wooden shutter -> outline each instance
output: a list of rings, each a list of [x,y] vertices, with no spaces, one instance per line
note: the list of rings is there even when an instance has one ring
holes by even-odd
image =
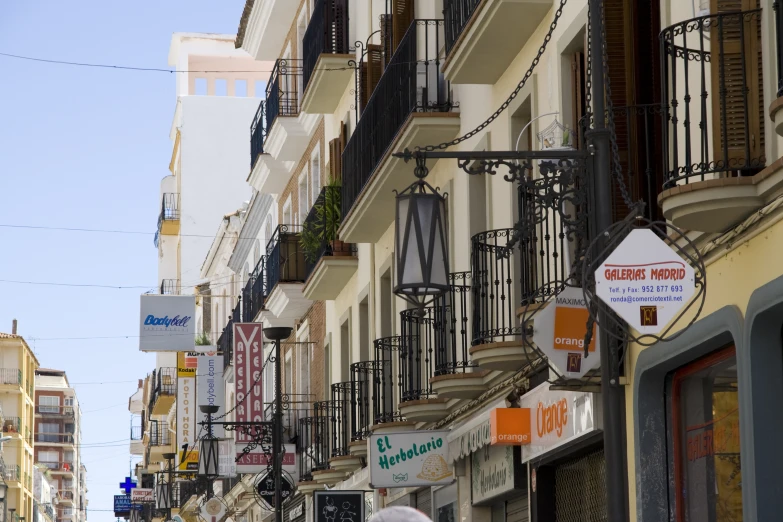
[[[393,36],[392,42],[393,46],[390,55],[396,50],[414,19],[414,0],[392,0],[392,14]]]
[[[605,0],[605,17],[607,40],[607,48],[608,74],[611,86],[611,101],[615,109],[614,118],[617,142],[620,153],[620,166],[625,179],[625,183],[631,195],[632,199],[636,199],[636,181],[628,176],[629,170],[628,154],[629,146],[629,135],[628,120],[625,112],[616,110],[629,105],[629,75],[631,58],[627,51],[633,40],[633,36],[629,31],[630,26],[628,9],[625,0]],[[614,176],[612,176],[612,213],[614,222],[624,219],[629,213],[628,205],[624,202],[620,188]]]
[[[326,41],[330,43],[330,47],[327,52],[342,54],[348,53],[349,45],[349,38],[348,21],[349,15],[348,4],[348,0],[327,0],[327,11],[330,15],[327,19],[326,29],[328,33]]]
[[[367,53],[364,61],[361,66],[360,75],[360,111],[363,111],[378,83],[383,72],[383,46],[370,44],[367,49]]]
[[[329,173],[332,180],[342,180],[342,155],[347,143],[347,125],[342,122],[341,127],[340,135],[336,138],[330,141],[329,145],[330,163]]]
[[[715,161],[729,160],[729,165],[744,166],[752,159],[761,157],[764,152],[763,112],[760,14],[753,16],[726,16],[722,25],[716,19],[710,29],[712,46],[711,75],[713,122],[713,147]],[[759,7],[758,0],[711,0],[711,14],[718,14],[751,10]],[[719,45],[722,36],[723,54]]]

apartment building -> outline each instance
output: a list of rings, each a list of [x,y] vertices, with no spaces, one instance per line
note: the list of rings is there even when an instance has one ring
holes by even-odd
[[[33,488],[34,460],[33,449],[34,445],[33,432],[35,418],[34,414],[35,372],[39,366],[38,360],[24,339],[16,333],[16,320],[14,322],[11,334],[0,333],[0,406],[3,418],[3,436],[12,438],[3,443],[3,478],[8,488],[6,495],[6,508],[11,521],[17,521],[21,519],[30,520],[33,516]]]
[[[57,520],[55,513],[55,503],[57,499],[57,491],[55,482],[49,469],[41,464],[37,464],[34,470],[33,477],[33,494],[34,498],[33,515],[35,522],[56,522]]]
[[[75,389],[69,383],[66,372],[62,370],[39,368],[35,372],[35,464],[47,469],[57,492],[57,501],[56,514],[57,522],[81,522],[86,519],[86,469],[82,466],[81,451],[81,411]]]

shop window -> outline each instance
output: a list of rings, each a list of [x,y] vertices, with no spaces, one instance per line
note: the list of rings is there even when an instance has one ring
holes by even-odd
[[[675,484],[676,520],[680,522],[693,521],[704,521],[713,522],[742,520],[742,503],[739,412],[736,355],[733,346],[679,369],[674,375],[671,384],[671,414],[673,430],[673,461]]]
[[[458,520],[457,515],[458,510],[457,499],[457,485],[456,482],[448,486],[445,486],[437,490],[433,489],[433,498],[435,515],[433,519],[436,522],[455,522]]]

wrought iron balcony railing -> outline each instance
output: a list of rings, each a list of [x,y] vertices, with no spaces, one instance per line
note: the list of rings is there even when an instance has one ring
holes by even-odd
[[[470,344],[469,337],[471,272],[450,273],[450,290],[434,301],[433,306],[424,308],[422,316],[417,308],[401,311],[401,345],[399,350],[398,371],[400,382],[400,402],[433,398],[437,396],[430,383],[430,378],[439,375],[461,373],[469,371],[476,365],[470,361],[469,352]]]
[[[349,16],[348,0],[316,0],[313,6],[312,15],[303,39],[303,80],[304,84],[303,93],[307,85],[321,54],[345,54],[349,52]]]
[[[305,279],[305,266],[304,251],[300,244],[301,225],[294,225],[280,224],[275,230],[272,237],[267,245],[266,268],[266,282],[270,293],[278,283],[303,283]]]
[[[349,444],[351,440],[350,412],[352,388],[352,383],[350,381],[337,383],[331,385],[331,400],[328,404],[329,429],[331,437],[331,457],[337,457],[349,455]]]
[[[5,481],[13,481],[17,482],[21,481],[21,471],[19,465],[7,465],[3,464],[2,468],[0,470]]]
[[[177,377],[176,368],[170,367],[164,367],[153,371],[152,377],[153,381],[153,388],[150,398],[149,411],[152,411],[158,399],[162,396],[172,396],[176,395],[176,379]]]
[[[401,389],[400,379],[395,379],[394,360],[398,357],[398,353],[403,345],[401,336],[391,336],[374,340],[374,359],[376,364],[372,382],[373,392],[372,400],[373,406],[373,423],[378,424],[401,421],[402,416],[397,408],[400,399]]]
[[[187,502],[191,498],[195,495],[197,496],[203,493],[205,484],[195,480],[185,480],[175,482],[172,486],[172,496],[171,494],[172,507],[177,508],[182,508]]]
[[[450,53],[452,49],[470,20],[474,12],[481,2],[481,0],[443,0],[444,27],[445,37],[446,54]]]
[[[272,126],[278,117],[295,117],[299,115],[301,103],[301,91],[303,84],[301,59],[277,59],[267,84],[265,105],[266,109],[266,137],[270,134]]]
[[[180,295],[181,290],[180,283],[180,279],[163,279],[161,282],[160,291],[160,295]]]
[[[150,446],[167,446],[171,444],[171,432],[170,434],[168,423],[160,421],[150,421],[150,437],[149,442]]]
[[[355,130],[349,140],[343,153],[342,196],[342,215],[347,216],[361,192],[411,113],[416,112],[449,112],[456,106],[452,101],[450,84],[439,70],[441,61],[439,53],[443,46],[443,20],[420,20],[412,23],[390,60],[362,113]]]
[[[130,440],[133,441],[141,441],[143,436],[143,426],[139,425],[135,426],[131,426],[130,436]]]
[[[48,469],[54,471],[70,472],[73,473],[74,471],[74,462],[61,462],[45,461],[41,461],[40,464],[45,466]]]
[[[314,410],[313,416],[303,418],[299,420],[299,435],[296,446],[297,451],[300,481],[311,481],[313,477],[312,472],[328,468],[329,446],[327,428],[328,418],[324,414],[323,408],[319,407]]]
[[[250,288],[250,302],[249,309],[250,317],[255,318],[259,311],[263,310],[265,305],[265,300],[268,294],[269,288],[267,281],[267,273],[266,268],[267,260],[267,256],[262,255],[256,265],[250,277],[252,284]]]
[[[224,364],[224,368],[226,368],[233,363],[233,321],[229,320],[228,324],[224,328],[218,339],[217,346],[218,344],[218,350],[223,354]]]
[[[264,150],[263,144],[266,137],[266,105],[264,100],[261,100],[258,108],[251,124],[250,131],[251,145],[250,143],[251,155],[251,169],[253,168],[260,155],[263,154]]]
[[[371,389],[373,376],[378,365],[375,361],[364,361],[350,364],[351,380],[351,412],[350,416],[351,434],[351,441],[358,441],[365,440],[371,433],[370,429],[373,424],[371,405]]]
[[[337,237],[337,231],[341,223],[340,204],[341,188],[337,186],[327,186],[322,189],[304,222],[302,228],[303,247],[305,259],[305,280],[309,277],[321,259],[325,257],[344,257],[355,256],[357,251],[356,245],[338,240],[327,240],[326,237]]]
[[[472,237],[472,311],[473,327],[472,344],[476,345],[513,339],[521,333],[516,321],[516,304],[513,297],[514,249],[507,246],[514,229],[501,229],[482,232]]]
[[[155,246],[158,247],[160,237],[164,221],[174,221],[180,219],[179,194],[177,193],[164,193],[162,197],[161,206],[161,211],[158,218],[157,227],[157,231],[155,235],[154,242]]]
[[[681,184],[730,176],[754,175],[766,165],[765,148],[762,49],[761,9],[712,14],[680,22],[663,30],[660,34],[663,75],[664,125],[665,189]]]
[[[20,369],[12,368],[2,368],[0,371],[0,384],[11,385],[22,385],[22,372]]]

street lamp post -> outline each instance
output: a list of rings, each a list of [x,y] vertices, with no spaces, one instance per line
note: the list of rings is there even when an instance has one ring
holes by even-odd
[[[173,468],[173,462],[176,456],[176,453],[165,453],[161,456],[167,461],[168,471],[168,476],[166,485],[168,501],[166,509],[167,517],[167,521],[171,520],[172,498],[172,494],[173,478],[172,474]]]
[[[6,522],[7,493],[8,487],[3,477],[0,477],[0,522]]]
[[[294,329],[287,327],[270,327],[263,329],[264,336],[268,339],[274,341],[275,347],[275,405],[273,439],[273,469],[275,480],[275,522],[283,522],[282,499],[282,487],[283,433],[282,394],[281,341],[289,337]]]

